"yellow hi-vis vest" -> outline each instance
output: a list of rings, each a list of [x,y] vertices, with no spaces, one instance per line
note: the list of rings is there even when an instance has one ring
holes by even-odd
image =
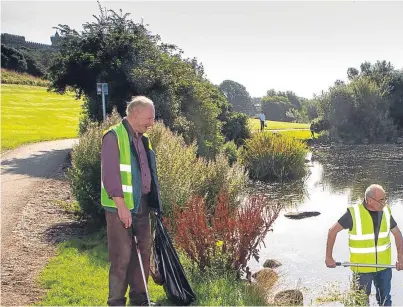
[[[129,136],[127,131],[122,121],[118,124],[112,127],[108,130],[104,132],[104,135],[110,131],[113,130],[116,135],[118,143],[120,164],[120,171],[122,188],[124,195],[124,200],[126,207],[130,210],[134,208],[135,206],[133,194],[132,173],[131,152]],[[103,185],[101,180],[101,202],[102,206],[116,208],[115,202],[109,197],[106,190]],[[148,146],[151,146],[150,142]]]
[[[390,233],[391,211],[389,206],[384,206],[377,244],[375,241],[375,232],[372,218],[370,214],[363,204],[360,204],[349,207],[353,222],[353,227],[349,234],[350,262],[354,263],[375,264],[391,264],[391,248]],[[377,271],[383,270],[383,268],[359,267],[350,266],[352,271],[358,273],[376,272]]]

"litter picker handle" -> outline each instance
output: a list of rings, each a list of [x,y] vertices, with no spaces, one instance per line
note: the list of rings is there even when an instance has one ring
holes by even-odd
[[[366,267],[383,268],[396,268],[396,265],[377,264],[367,264],[359,263],[341,262],[336,262],[336,266],[351,267]]]

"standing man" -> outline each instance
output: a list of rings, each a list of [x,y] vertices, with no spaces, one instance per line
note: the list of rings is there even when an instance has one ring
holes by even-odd
[[[340,218],[338,222],[331,227],[328,234],[325,264],[330,268],[336,267],[336,263],[332,255],[334,245],[338,232],[344,229],[349,229],[350,262],[355,263],[391,265],[391,249],[390,232],[394,235],[397,251],[397,257],[396,270],[403,270],[403,241],[401,232],[391,214],[390,208],[386,203],[386,198],[384,189],[379,185],[374,184],[368,187],[365,192],[364,203],[349,207],[346,213]],[[391,287],[392,269],[388,268],[356,267],[351,267],[359,288],[365,291],[368,296],[370,296],[372,281],[376,289],[376,297],[377,301],[380,306],[391,306],[391,298],[390,293]]]
[[[259,115],[260,123],[260,131],[263,131],[265,126],[265,115],[262,110]]]
[[[314,137],[315,127],[313,122],[311,122],[310,126],[311,138],[314,139]]]
[[[102,142],[101,161],[102,173],[101,202],[105,212],[107,226],[108,248],[110,265],[109,276],[109,294],[107,304],[111,306],[126,306],[126,300],[125,294],[130,285],[129,297],[130,305],[148,305],[145,284],[142,274],[131,229],[132,222],[138,240],[146,281],[149,275],[151,248],[152,242],[150,226],[150,209],[161,212],[161,206],[159,186],[157,175],[155,155],[148,137],[144,134],[154,123],[155,112],[153,102],[145,96],[137,96],[132,99],[126,110],[127,115],[122,121],[105,132]]]

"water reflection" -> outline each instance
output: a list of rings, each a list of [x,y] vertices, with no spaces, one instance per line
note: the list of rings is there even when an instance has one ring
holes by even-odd
[[[290,220],[281,215],[275,223],[273,233],[269,233],[265,241],[265,247],[260,250],[261,257],[259,263],[253,260],[249,263],[253,272],[261,268],[264,261],[269,258],[278,260],[284,264],[279,269],[279,273],[283,278],[278,290],[301,287],[305,297],[305,304],[315,303],[315,299],[320,296],[324,288],[328,288],[332,282],[337,282],[339,290],[347,290],[351,274],[348,268],[328,269],[324,263],[326,239],[328,230],[346,210],[348,205],[362,199],[366,187],[373,183],[378,183],[384,186],[387,192],[393,215],[398,224],[403,230],[403,146],[380,145],[378,146],[347,146],[331,149],[314,154],[314,161],[308,164],[309,174],[305,180],[289,184],[272,184],[256,183],[250,186],[253,191],[270,195],[272,199],[281,201],[301,211],[318,211],[322,213],[318,216],[300,220]],[[334,249],[334,258],[338,261],[344,261],[349,259],[347,231],[343,231],[338,236]],[[392,282],[392,296],[394,305],[403,305],[403,272],[394,271]],[[392,261],[397,258],[393,237]],[[375,298],[371,296],[371,305],[375,302]],[[284,213],[290,209],[286,208]]]
[[[403,147],[394,145],[378,145],[376,146],[364,145],[362,146],[345,146],[339,147],[314,155],[323,167],[322,179],[322,183],[334,193],[350,191],[350,201],[354,202],[361,198],[362,194],[366,187],[373,183],[381,184],[385,189],[391,201],[398,200],[402,200],[403,178]]]

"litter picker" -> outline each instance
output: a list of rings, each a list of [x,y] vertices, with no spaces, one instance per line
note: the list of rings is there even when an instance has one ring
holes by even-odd
[[[349,266],[358,267],[367,267],[384,268],[396,268],[396,265],[377,264],[364,264],[360,263],[342,262],[336,262],[336,266],[351,267]]]
[[[151,306],[148,289],[144,271],[143,263],[139,246],[133,223],[132,222],[131,228],[135,243],[138,257],[139,262],[143,279],[144,284],[146,292],[147,298],[148,306]]]

